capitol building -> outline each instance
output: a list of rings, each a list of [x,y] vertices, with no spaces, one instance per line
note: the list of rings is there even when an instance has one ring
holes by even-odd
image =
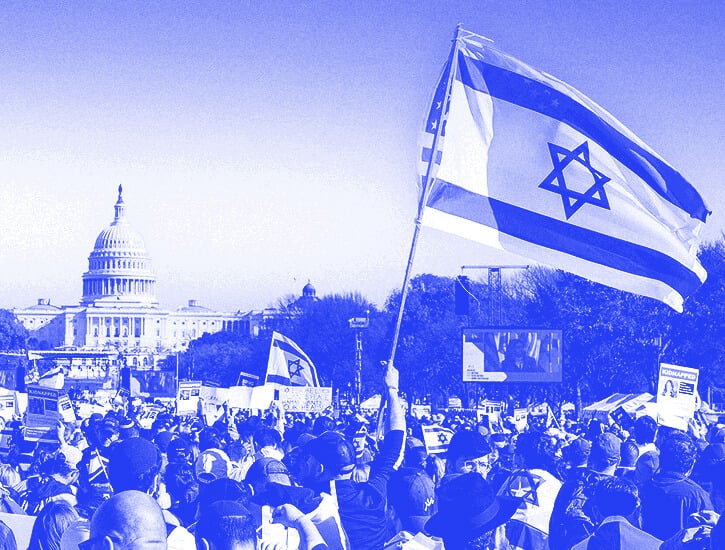
[[[153,369],[159,359],[185,349],[190,341],[209,333],[224,331],[246,332],[256,335],[279,315],[274,309],[230,313],[214,311],[201,305],[195,300],[189,300],[187,305],[173,311],[160,308],[156,295],[157,281],[143,239],[130,225],[127,219],[122,186],[119,185],[114,217],[110,225],[99,233],[88,259],[88,269],[82,276],[82,299],[78,305],[56,306],[46,299],[39,299],[36,305],[12,310],[16,317],[30,331],[29,347],[46,351],[45,356],[55,353],[90,357],[111,352],[122,355],[127,366],[139,369]],[[314,295],[314,287],[307,285],[305,293]]]

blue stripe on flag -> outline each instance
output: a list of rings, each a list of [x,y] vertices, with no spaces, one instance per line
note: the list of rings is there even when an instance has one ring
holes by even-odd
[[[276,383],[284,385],[290,385],[290,379],[286,377],[280,375],[274,374],[269,374],[266,379],[265,382],[269,382]]]
[[[697,219],[705,222],[709,211],[693,186],[671,167],[614,128],[592,111],[568,95],[542,83],[506,69],[470,57],[459,51],[457,78],[466,86],[499,99],[512,103],[565,123],[595,141],[611,155],[637,175],[665,199]],[[489,50],[495,55],[495,50]]]
[[[504,202],[477,194],[441,180],[436,180],[427,205],[437,210],[493,228],[513,237],[622,271],[661,281],[685,296],[692,294],[702,284],[697,275],[669,256],[649,248],[554,219]]]
[[[305,360],[306,360],[303,354],[297,349],[286,342],[281,340],[275,340],[273,345],[277,347],[281,350],[285,352],[290,353]]]

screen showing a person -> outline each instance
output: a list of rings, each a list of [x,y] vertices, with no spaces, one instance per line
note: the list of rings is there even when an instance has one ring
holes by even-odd
[[[562,334],[561,330],[537,329],[486,329],[466,328],[463,332],[463,381],[561,382],[562,344]]]

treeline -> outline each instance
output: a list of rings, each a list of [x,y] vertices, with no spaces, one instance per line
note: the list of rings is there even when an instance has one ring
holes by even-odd
[[[624,293],[560,271],[538,267],[530,268],[493,289],[484,281],[470,280],[470,313],[457,316],[455,309],[455,279],[424,274],[412,279],[394,362],[401,372],[401,389],[411,400],[429,398],[441,404],[454,394],[466,402],[482,398],[590,402],[616,392],[654,391],[660,361],[700,369],[700,396],[725,403],[725,238],[703,247],[698,256],[709,274],[706,283],[686,301],[682,315],[654,300]],[[264,377],[272,329],[295,340],[315,363],[323,385],[330,385],[344,393],[354,391],[355,365],[355,331],[349,327],[349,318],[369,316],[369,327],[363,331],[362,372],[363,397],[379,391],[380,362],[388,359],[400,297],[400,291],[392,293],[380,309],[359,294],[329,295],[317,300],[281,300],[278,308],[281,314],[256,337],[228,332],[206,335],[190,343],[188,351],[179,356],[180,376],[212,381],[226,386],[235,384],[240,370]],[[521,328],[550,328],[563,330],[563,382],[555,384],[478,384],[462,382],[462,327],[499,326]],[[23,349],[27,344],[27,333],[10,312],[0,309],[0,351]]]
[[[465,402],[481,398],[589,402],[616,392],[654,391],[661,361],[700,369],[700,392],[704,399],[714,391],[713,401],[725,401],[717,392],[725,390],[725,240],[702,247],[699,258],[708,272],[707,282],[685,302],[685,313],[679,314],[655,300],[624,293],[560,271],[537,267],[531,268],[492,290],[485,281],[471,281],[469,315],[455,314],[455,279],[424,274],[413,278],[403,318],[395,362],[401,373],[401,390],[412,399],[429,398],[441,404],[451,395],[458,395]],[[316,364],[322,382],[346,392],[354,390],[355,358],[355,331],[349,328],[349,318],[370,316],[369,328],[363,330],[363,396],[377,392],[381,362],[389,357],[392,334],[400,298],[400,291],[393,293],[380,310],[359,294],[327,296],[301,304],[290,301],[279,304],[285,314],[257,337],[226,333],[207,335],[191,343],[188,352],[181,356],[181,371],[196,378],[211,379],[228,386],[235,383],[240,369],[264,377],[272,328],[294,339]],[[562,329],[564,335],[562,384],[478,384],[462,382],[462,327],[500,326]]]

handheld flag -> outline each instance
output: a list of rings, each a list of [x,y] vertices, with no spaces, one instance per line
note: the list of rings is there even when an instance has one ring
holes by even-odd
[[[421,223],[573,273],[608,286],[658,299],[681,312],[684,299],[703,283],[707,274],[696,258],[697,235],[710,212],[694,187],[619,121],[576,89],[493,48],[487,39],[460,29],[448,62],[437,87],[423,134],[421,162]]]
[[[454,434],[453,430],[436,425],[429,425],[431,426],[422,425],[421,427],[423,434],[424,442],[427,454],[433,454],[446,452],[450,443],[450,441]]]
[[[277,383],[283,385],[308,386],[319,386],[319,383],[315,366],[309,358],[299,347],[296,343],[277,332],[273,332],[270,349],[265,382]]]

